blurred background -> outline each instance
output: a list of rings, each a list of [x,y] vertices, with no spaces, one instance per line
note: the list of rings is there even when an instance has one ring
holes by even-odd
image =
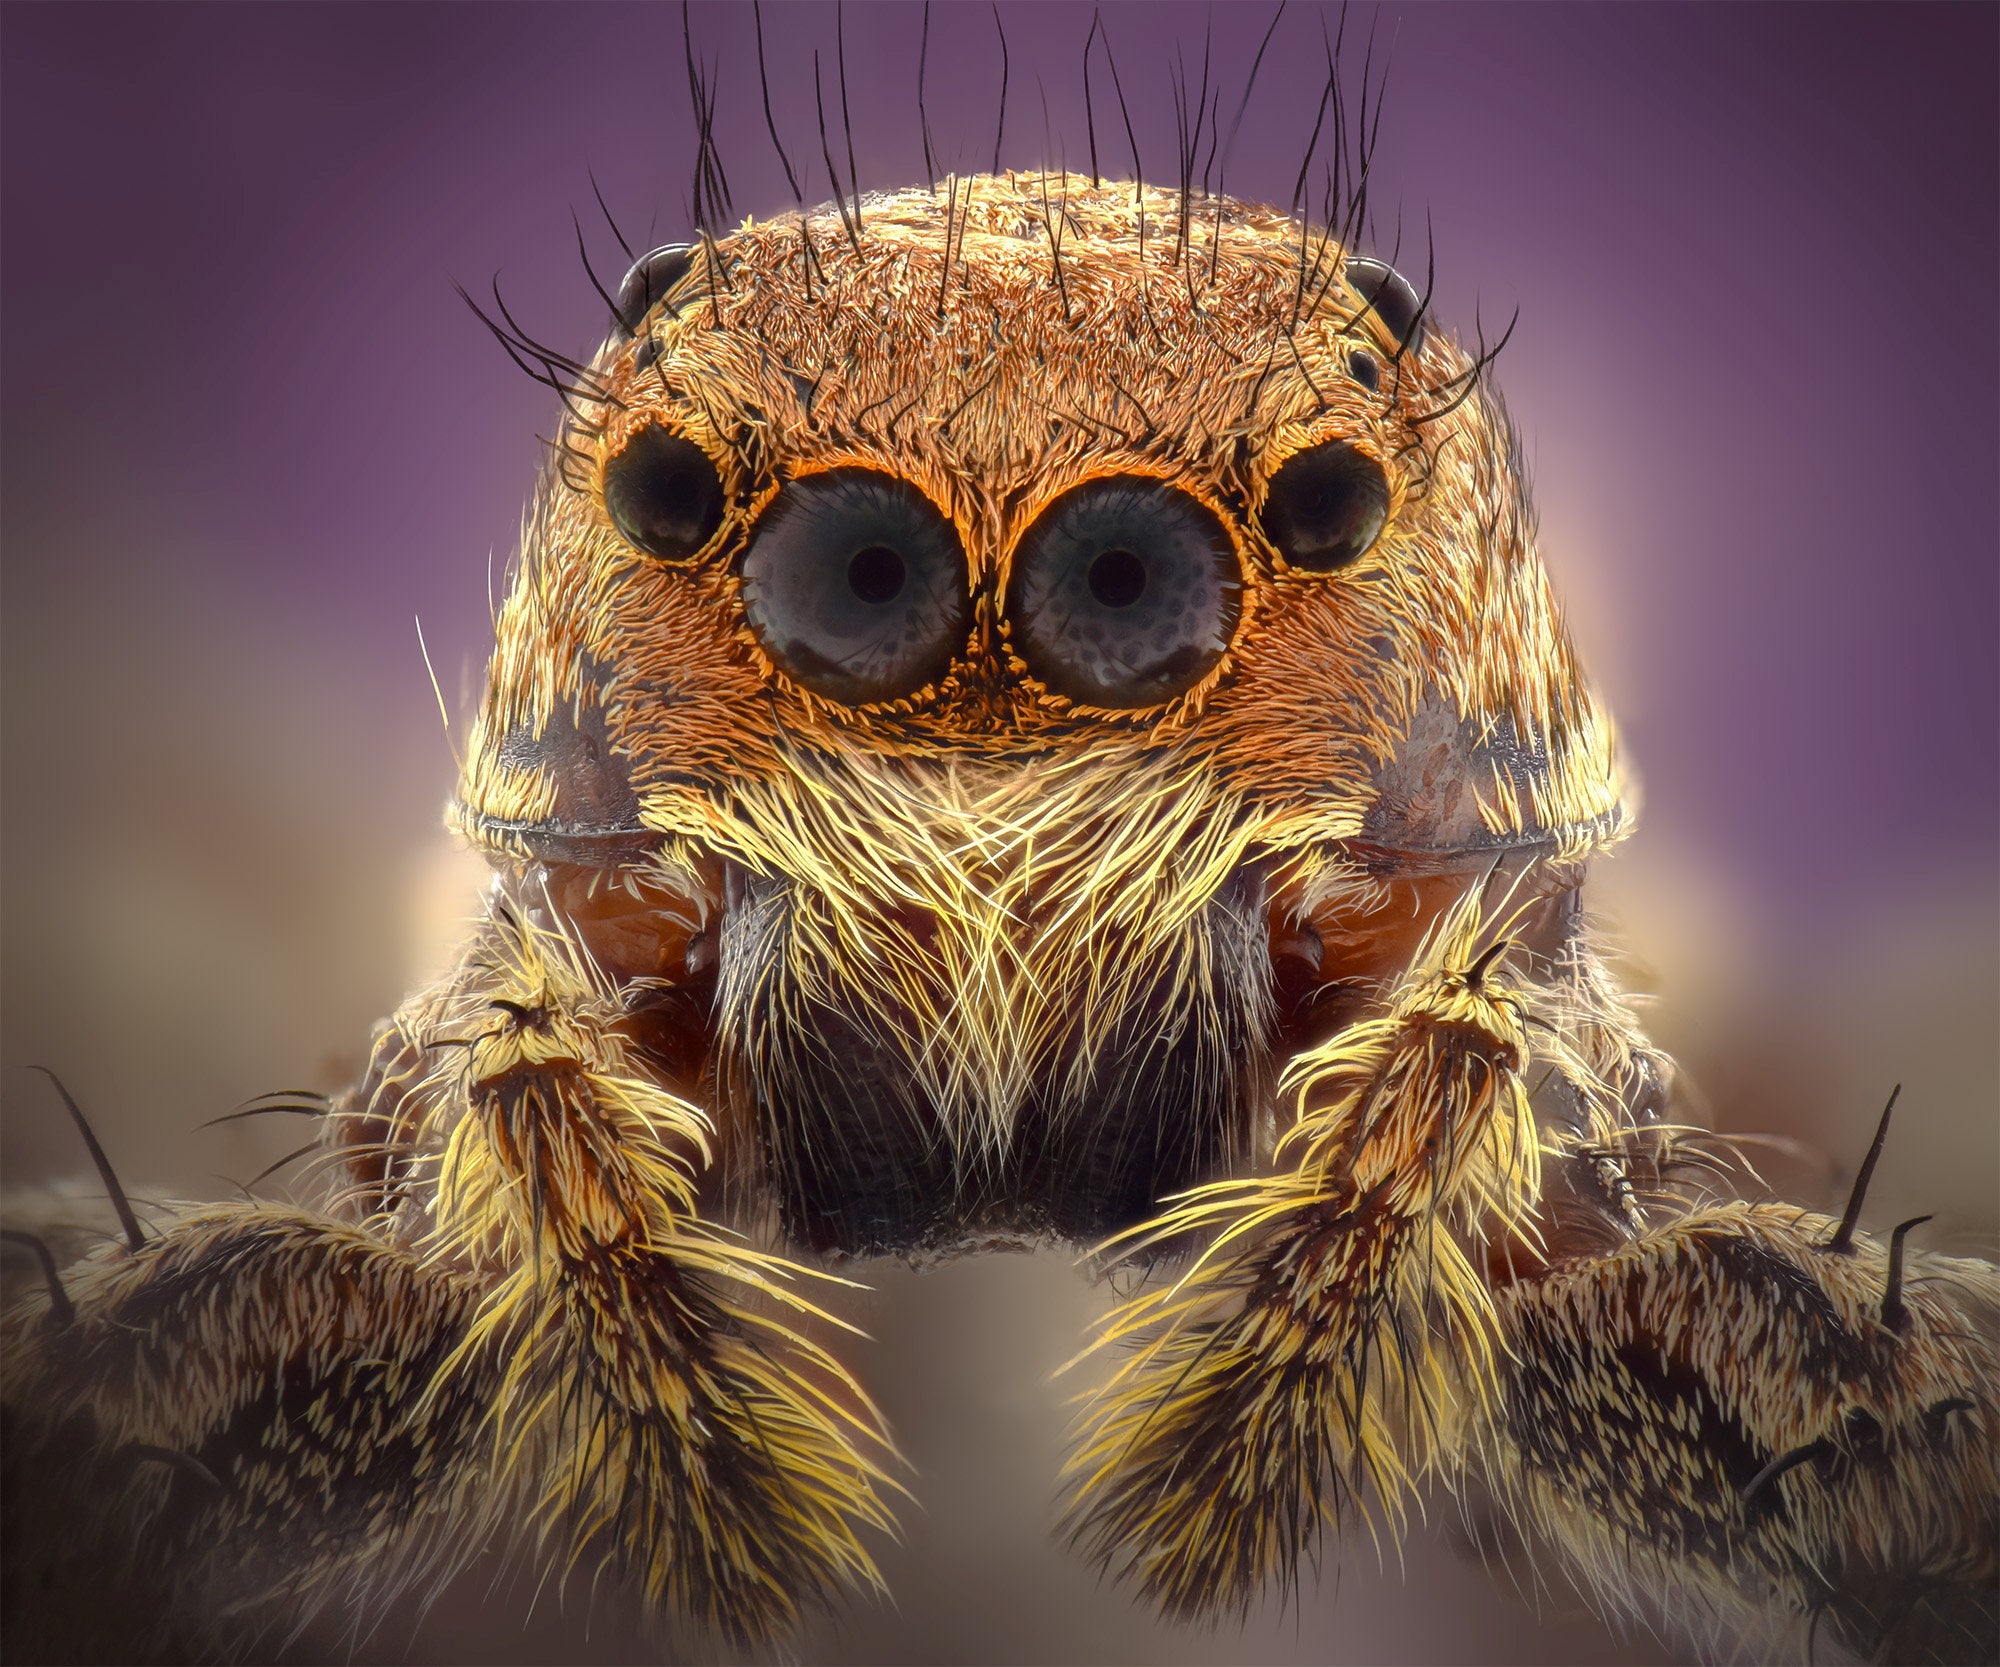
[[[511,367],[451,291],[500,279],[517,318],[554,345],[587,352],[604,317],[576,259],[573,206],[609,282],[623,265],[592,201],[592,176],[634,242],[682,234],[694,144],[677,7],[15,5],[0,32],[4,696],[4,1183],[17,1189],[81,1170],[76,1141],[33,1063],[59,1070],[142,1195],[223,1196],[305,1136],[295,1124],[195,1125],[267,1088],[338,1086],[358,1065],[369,1025],[448,952],[479,875],[437,830],[454,767],[412,623],[418,615],[456,724],[474,701],[488,635],[487,580],[507,559],[556,403]],[[1655,1026],[1720,1126],[1787,1137],[1772,1179],[1809,1202],[1837,1198],[1893,1082],[1906,1086],[1868,1219],[1936,1212],[1929,1244],[1990,1253],[2000,1206],[2000,655],[1996,655],[1996,31],[1992,7],[1354,6],[1346,22],[1352,91],[1370,29],[1390,83],[1375,178],[1378,252],[1436,231],[1439,320],[1466,333],[1521,317],[1497,374],[1526,437],[1550,564],[1645,789],[1640,833],[1601,871],[1597,899],[1630,948]],[[880,1274],[858,1358],[922,1473],[905,1547],[885,1554],[899,1607],[837,1616],[802,1643],[806,1659],[868,1661],[1653,1660],[1659,1646],[1609,1635],[1560,1592],[1537,1615],[1466,1555],[1449,1506],[1385,1569],[1358,1535],[1292,1605],[1217,1634],[1160,1625],[1047,1543],[1068,1384],[1048,1381],[1102,1301],[1057,1254]],[[427,1619],[399,1616],[367,1650],[419,1660],[633,1659],[648,1647],[613,1608],[595,1620],[470,1580]],[[1080,63],[1089,8],[1009,3],[1005,164],[1085,163]],[[844,20],[855,154],[865,188],[920,181],[916,6],[852,4]],[[1323,81],[1319,12],[1294,6],[1281,23],[1227,169],[1233,194],[1287,201]],[[945,4],[932,17],[928,101],[944,167],[990,162],[1000,78],[992,12]],[[740,214],[790,203],[763,126],[748,8],[695,5],[697,46],[722,66],[717,134]],[[1104,13],[1150,178],[1170,171],[1170,56],[1202,54],[1204,7],[1112,4]],[[775,3],[764,8],[775,118],[821,199],[811,53],[833,67],[834,11]],[[1231,110],[1269,10],[1214,8],[1215,66]],[[1100,56],[1097,137],[1108,172],[1128,165]]]

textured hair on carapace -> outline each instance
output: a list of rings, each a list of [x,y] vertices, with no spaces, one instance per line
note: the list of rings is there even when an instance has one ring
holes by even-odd
[[[1298,271],[1286,331],[1323,303],[1341,275],[1342,259],[1376,234],[1370,188],[1388,82],[1386,53],[1378,69],[1376,23],[1370,22],[1355,91],[1344,83],[1348,7],[1343,2],[1330,29],[1322,8],[1315,13],[1326,73],[1284,212],[1298,224]],[[1170,167],[1172,267],[1192,297],[1217,281],[1221,239],[1211,235],[1205,254],[1196,247],[1204,214],[1219,229],[1225,210],[1229,164],[1266,56],[1286,17],[1288,0],[1272,8],[1224,127],[1225,89],[1213,72],[1213,14],[1204,35],[1198,78],[1178,46],[1164,74],[1176,130]],[[814,129],[796,167],[773,113],[762,6],[752,4],[759,100],[766,132],[792,194],[801,253],[796,276],[808,303],[822,274],[812,226],[830,211],[857,255],[869,205],[856,162],[847,73],[844,4],[833,7],[833,78],[838,132],[831,127],[820,48],[812,48]],[[690,5],[682,0],[680,44],[693,129],[689,184],[680,206],[710,299],[733,280],[715,245],[734,209],[717,133],[720,63],[702,64]],[[494,279],[490,312],[459,285],[459,293],[519,369],[561,396],[571,424],[589,433],[596,425],[591,409],[620,404],[588,362],[530,335],[508,308]],[[1132,188],[1142,195],[1148,177],[1111,34],[1100,8],[1092,8],[1078,64],[1092,187],[1102,184],[1092,63],[1100,48],[1125,138]],[[948,198],[941,241],[949,254],[957,245],[962,174],[941,175],[927,97],[932,7],[927,0],[922,12],[913,103],[927,185]],[[1435,245],[1427,216],[1424,288],[1392,297],[1361,290],[1361,301],[1390,323],[1392,375],[1400,375],[1405,354],[1422,338],[1435,292]],[[1410,415],[1418,432],[1469,397],[1512,334],[1512,322],[1491,345],[1475,318],[1477,348],[1432,409]],[[998,66],[990,172],[1000,172],[1006,141],[1012,57],[997,3],[991,12]],[[619,303],[596,269],[579,219],[572,213],[573,231],[587,282],[609,312],[614,330],[627,328]],[[1050,256],[1049,283],[1062,290],[1064,215],[1043,215]],[[602,221],[629,264],[636,253],[592,176],[591,192]],[[832,193],[830,201],[808,209],[809,162],[814,140]],[[1053,154],[1043,93],[1043,157],[1035,172],[1045,195],[1051,171],[1064,178],[1068,171]],[[581,460],[564,434],[549,442],[561,465]],[[1384,265],[1393,270],[1401,256],[1403,230],[1399,214]],[[1135,226],[1138,258],[1144,264],[1150,216],[1140,215]]]

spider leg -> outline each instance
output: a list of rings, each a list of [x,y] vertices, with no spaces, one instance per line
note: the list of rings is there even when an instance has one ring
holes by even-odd
[[[1408,1486],[1428,1467],[1453,1489],[1474,1480],[1609,1613],[1669,1627],[1711,1651],[1810,1655],[1816,1633],[1871,1661],[1992,1661],[2000,1640],[2000,1269],[1913,1251],[1906,1222],[1886,1244],[1793,1205],[1682,1197],[1668,1178],[1700,1150],[1658,1119],[1669,1071],[1579,937],[1518,991],[1499,984],[1470,913],[1449,918],[1385,1007],[1296,1062],[1283,1081],[1295,1116],[1272,1175],[1198,1188],[1115,1247],[1129,1253],[1194,1246],[1177,1275],[1116,1309],[1098,1342],[1130,1347],[1088,1409],[1070,1470],[1072,1535],[1174,1613],[1243,1609],[1358,1504],[1398,1525]]]
[[[498,1537],[529,1543],[559,1574],[631,1576],[655,1606],[745,1640],[785,1629],[805,1603],[878,1578],[860,1533],[893,1527],[879,1498],[887,1443],[869,1400],[808,1331],[839,1325],[801,1293],[808,1273],[704,1219],[697,1197],[714,1136],[705,1113],[652,1080],[628,1039],[621,998],[566,936],[502,911],[479,933],[456,974],[378,1033],[370,1072],[329,1118],[329,1150],[347,1177],[323,1213],[255,1202],[190,1210],[134,1249],[119,1243],[62,1272],[65,1316],[47,1288],[12,1309],[4,1379],[9,1644],[23,1652],[40,1625],[59,1654],[97,1630],[107,1651],[247,1654],[331,1603],[372,1618],[401,1590],[434,1589]],[[122,1593],[117,1618],[97,1595]]]
[[[5,1413],[4,1596],[10,1651],[22,1659],[123,1659],[241,1653],[306,1620],[334,1595],[357,1594],[372,1605],[455,1566],[477,1503],[466,1491],[486,1386],[469,1373],[442,1384],[438,1370],[465,1338],[478,1297],[474,1283],[351,1224],[275,1204],[216,1204],[184,1214],[136,1250],[115,1242],[63,1272],[68,1312],[36,1294],[11,1311],[0,1401]]]
[[[1115,1311],[1095,1347],[1134,1345],[1089,1409],[1069,1468],[1072,1537],[1176,1614],[1245,1608],[1270,1577],[1286,1580],[1325,1522],[1368,1495],[1394,1515],[1415,1472],[1454,1437],[1466,1384],[1490,1382],[1497,1365],[1493,1305],[1471,1253],[1493,1224],[1525,1219],[1537,1194],[1540,1154],[1525,1078],[1529,1047],[1524,1005],[1500,980],[1505,941],[1493,941],[1471,895],[1448,914],[1379,1017],[1353,1025],[1292,1063],[1279,1087],[1296,1117],[1269,1177],[1216,1183],[1167,1201],[1163,1213],[1116,1247],[1130,1253],[1197,1241],[1203,1246],[1174,1280]]]
[[[1506,1341],[1498,1389],[1473,1443],[1479,1470],[1521,1525],[1556,1549],[1607,1610],[1666,1620],[1685,1632],[1754,1640],[1761,1653],[1808,1654],[1814,1629],[1865,1659],[1903,1663],[2000,1659],[2000,1271],[1988,1263],[1905,1252],[1901,1228],[1887,1246],[1862,1234],[1837,1249],[1838,1223],[1787,1204],[1727,1202],[1689,1211],[1600,1256],[1565,1263],[1497,1291],[1498,1318]]]
[[[809,1332],[842,1327],[802,1287],[842,1283],[765,1252],[703,1215],[700,1190],[716,1135],[708,1114],[661,1083],[636,1044],[624,997],[561,926],[535,925],[501,904],[445,993],[413,1003],[378,1040],[365,1089],[341,1107],[350,1135],[365,1134],[350,1166],[358,1205],[384,1211],[433,1258],[485,1269],[488,1286],[459,1353],[444,1369],[494,1381],[485,1460],[497,1478],[518,1478],[541,1554],[561,1570],[635,1578],[652,1605],[749,1641],[787,1629],[803,1604],[880,1581],[860,1531],[894,1532],[880,1494],[893,1451],[867,1395]]]

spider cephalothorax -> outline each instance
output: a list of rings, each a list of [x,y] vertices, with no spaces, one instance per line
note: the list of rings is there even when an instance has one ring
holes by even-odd
[[[438,1577],[505,1532],[559,1569],[626,1572],[660,1608],[754,1638],[874,1572],[865,1537],[887,1526],[887,1432],[837,1355],[837,1294],[800,1257],[935,1256],[1055,1238],[1152,1277],[1114,1311],[1068,1479],[1072,1538],[1180,1615],[1239,1609],[1359,1504],[1396,1518],[1418,1474],[1485,1486],[1614,1609],[1662,1610],[1696,1631],[1829,1628],[1885,1659],[1990,1649],[1996,1553],[1994,1270],[1910,1254],[1789,1206],[1706,1202],[1678,1190],[1667,1064],[1646,1044],[1581,926],[1584,867],[1624,829],[1610,726],[1583,684],[1540,567],[1515,443],[1484,366],[1434,327],[1414,287],[1325,228],[1222,196],[1014,173],[853,200],[645,255],[612,300],[619,328],[591,364],[560,362],[569,411],[516,568],[452,820],[495,866],[489,912],[453,974],[400,1011],[328,1125],[342,1184],[319,1211],[220,1205],[98,1254],[21,1323],[7,1390],[25,1499],[87,1473],[89,1506],[30,1563],[48,1591],[111,1558],[145,1578],[166,1627],[241,1645],[278,1612]],[[148,1562],[135,1524],[172,1519],[186,1553]]]
[[[702,957],[718,983],[711,1056],[776,1175],[789,1227],[813,1245],[859,1251],[947,1244],[971,1228],[1096,1236],[1258,1150],[1276,1066],[1315,1026],[1309,997],[1277,992],[1272,940],[1310,954],[1315,912],[1357,923],[1357,885],[1585,857],[1619,827],[1609,729],[1579,680],[1537,562],[1505,417],[1473,388],[1479,366],[1414,316],[1398,279],[1266,210],[1224,202],[1188,231],[1173,193],[1022,174],[862,200],[856,240],[832,214],[762,224],[641,266],[657,293],[592,368],[596,412],[564,438],[508,608],[457,816],[500,857],[586,868],[605,849],[712,924],[669,953]],[[1313,969],[1321,984],[1379,979],[1398,953],[1355,929],[1353,952]],[[626,973],[685,973],[625,944],[598,953]]]

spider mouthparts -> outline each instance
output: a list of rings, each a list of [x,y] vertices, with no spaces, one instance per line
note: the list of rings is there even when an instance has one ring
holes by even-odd
[[[984,910],[834,895],[793,880],[732,870],[726,878],[715,1008],[716,1081],[742,1123],[757,1130],[789,1237],[819,1251],[855,1255],[927,1253],[961,1243],[968,1233],[1090,1242],[1150,1215],[1160,1197],[1228,1171],[1244,1157],[1268,1083],[1271,963],[1257,874],[1239,873],[1180,924],[1033,904]]]

